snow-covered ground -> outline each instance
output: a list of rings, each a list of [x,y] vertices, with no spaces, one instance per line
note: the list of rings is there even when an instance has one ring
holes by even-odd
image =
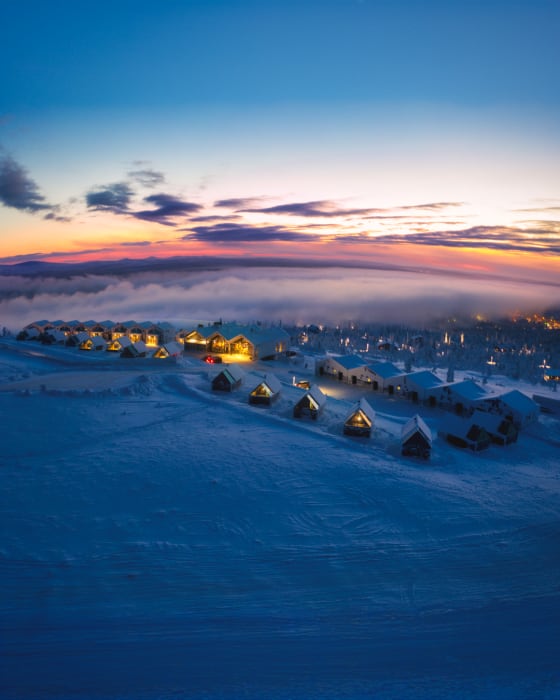
[[[511,447],[494,446],[482,453],[463,452],[436,438],[429,463],[400,457],[400,426],[419,409],[410,403],[325,379],[319,383],[330,398],[316,423],[292,418],[292,406],[303,393],[291,381],[307,376],[297,365],[278,362],[248,366],[243,387],[231,394],[212,393],[209,379],[223,367],[205,365],[196,358],[146,362],[1,339],[0,348],[0,409],[2,417],[0,544],[0,694],[1,698],[279,698],[560,698],[560,421],[546,414]],[[343,437],[342,424],[354,402],[365,394],[376,411],[375,429],[370,440]],[[284,384],[281,398],[270,408],[248,406],[247,395],[265,371],[274,372]],[[419,410],[435,434],[443,414],[438,409]]]

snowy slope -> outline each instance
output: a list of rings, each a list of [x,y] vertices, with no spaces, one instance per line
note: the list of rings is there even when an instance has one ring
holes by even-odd
[[[3,417],[0,576],[2,698],[418,698],[449,697],[560,698],[560,459],[560,424],[547,416],[509,448],[492,447],[483,454],[464,453],[436,439],[430,463],[400,458],[398,438],[402,424],[418,409],[405,401],[367,394],[377,417],[371,440],[343,438],[341,426],[349,408],[364,390],[324,383],[328,404],[317,422],[294,421],[290,410],[302,391],[291,385],[293,368],[279,364],[266,367],[283,381],[283,394],[271,409],[246,404],[252,374],[237,392],[225,395],[210,392],[212,369],[193,359],[175,363],[100,362],[61,348],[27,355],[21,344],[6,342],[0,348],[0,410]],[[442,414],[435,410],[422,413],[434,433]]]

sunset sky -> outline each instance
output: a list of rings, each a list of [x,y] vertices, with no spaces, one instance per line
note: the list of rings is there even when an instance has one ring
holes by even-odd
[[[559,281],[560,265],[560,6],[557,0],[424,0],[196,0],[67,2],[18,1],[1,4],[0,145],[0,262],[5,264],[39,259],[53,262],[180,255],[257,256],[384,263],[502,275],[519,279]]]

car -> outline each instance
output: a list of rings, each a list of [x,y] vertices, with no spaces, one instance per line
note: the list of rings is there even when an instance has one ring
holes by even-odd
[[[217,364],[222,363],[222,359],[220,356],[210,355],[206,355],[201,359],[205,362],[211,364]]]

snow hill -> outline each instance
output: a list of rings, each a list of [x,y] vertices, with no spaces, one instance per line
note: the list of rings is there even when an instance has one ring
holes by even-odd
[[[292,384],[300,369],[278,361],[248,367],[241,387],[230,394],[211,392],[211,378],[222,369],[193,358],[162,362],[122,361],[66,348],[45,348],[3,339],[0,343],[0,407],[2,419],[0,542],[0,696],[6,699],[303,698],[560,698],[560,423],[555,415],[544,415],[511,446],[493,446],[481,454],[461,451],[436,438],[429,463],[400,457],[401,426],[419,409],[412,404],[325,379],[320,383],[329,400],[317,421],[294,420],[291,409],[303,391]],[[371,439],[343,437],[341,424],[356,400],[365,394],[377,414]],[[268,371],[282,383],[281,397],[270,407],[248,405],[248,392]],[[443,412],[426,408],[421,415],[436,436]]]

